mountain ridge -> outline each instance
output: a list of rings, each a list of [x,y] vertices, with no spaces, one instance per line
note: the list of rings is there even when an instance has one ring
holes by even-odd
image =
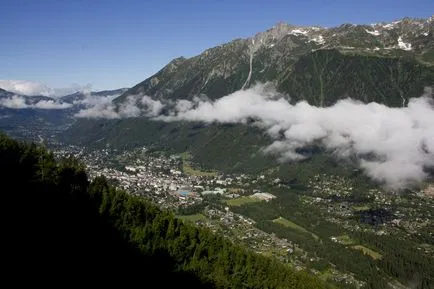
[[[424,20],[407,18],[387,24],[360,25],[346,24],[330,28],[298,26],[280,23],[267,30],[245,39],[236,39],[230,42],[207,49],[201,54],[188,58],[183,57],[175,58],[159,71],[123,94],[115,102],[120,103],[130,94],[145,94],[158,99],[172,99],[183,98],[190,99],[196,95],[205,94],[212,99],[218,98],[254,83],[274,81],[280,89],[295,100],[306,100],[314,105],[320,106],[324,104],[299,95],[293,89],[289,89],[286,80],[300,71],[293,70],[295,64],[303,57],[319,57],[329,58],[327,54],[335,56],[338,51],[343,57],[349,55],[366,59],[366,63],[377,62],[378,58],[387,59],[398,59],[398,62],[413,63],[414,69],[418,70],[420,66],[433,75],[434,51],[434,32],[434,17]],[[332,95],[328,105],[332,104],[338,99],[346,95],[365,101],[364,96],[352,95],[353,91],[349,90],[337,95]],[[431,86],[434,82],[432,75],[420,85],[419,90],[407,97],[417,97],[423,92],[423,86]],[[393,106],[401,106],[401,100],[385,104]],[[383,78],[394,78],[393,73],[388,73]],[[385,102],[374,95],[372,101]],[[339,68],[329,67],[329,71]],[[380,66],[379,70],[387,70]],[[402,97],[393,96],[398,100]],[[346,70],[356,69],[351,67]]]

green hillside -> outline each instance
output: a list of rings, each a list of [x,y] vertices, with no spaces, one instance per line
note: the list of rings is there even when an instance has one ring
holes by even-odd
[[[0,172],[3,189],[2,212],[7,215],[3,229],[2,259],[5,277],[2,282],[13,281],[15,285],[53,285],[66,282],[73,284],[119,285],[123,287],[140,282],[144,287],[159,288],[328,288],[321,281],[303,272],[297,272],[273,259],[258,255],[204,229],[200,229],[176,219],[171,213],[161,210],[139,197],[132,196],[109,185],[104,177],[99,177],[90,182],[82,166],[74,159],[55,161],[52,154],[37,146],[18,143],[0,134]]]
[[[344,54],[334,50],[322,50],[302,57],[286,75],[282,75],[279,79],[279,88],[290,95],[295,100],[306,100],[311,104],[318,106],[329,106],[334,104],[338,99],[350,97],[366,103],[373,102],[382,103],[392,107],[400,107],[403,103],[403,97],[407,103],[409,98],[422,96],[424,87],[434,85],[434,68],[419,64],[416,60],[409,58],[400,58],[355,54]]]
[[[402,107],[402,98],[420,97],[423,92],[424,87],[434,85],[434,67],[420,63],[409,54],[384,56],[379,54],[356,52],[344,52],[337,49],[326,49],[313,52],[301,53],[295,58],[289,58],[283,57],[281,61],[273,63],[273,55],[268,50],[258,54],[254,61],[251,83],[272,81],[276,83],[280,91],[289,95],[293,101],[306,100],[312,105],[321,106],[333,105],[338,99],[350,97],[366,103],[373,101],[391,106]],[[163,99],[191,99],[194,95],[205,94],[213,100],[233,92],[241,88],[248,74],[248,60],[242,52],[240,47],[236,50],[229,50],[231,54],[230,58],[225,54],[216,56],[216,63],[231,61],[235,63],[234,68],[226,75],[213,74],[214,70],[219,68],[218,64],[212,62],[206,65],[196,57],[191,59],[176,59],[153,76],[138,84],[116,100],[120,104],[128,95],[141,93]],[[236,54],[241,56],[237,61],[231,60]]]

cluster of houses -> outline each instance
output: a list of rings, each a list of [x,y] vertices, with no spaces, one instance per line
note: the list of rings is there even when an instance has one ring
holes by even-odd
[[[203,213],[207,216],[209,221],[206,222],[200,221],[198,223],[209,228],[213,231],[219,231],[235,243],[242,242],[244,243],[258,253],[270,253],[271,251],[278,252],[276,256],[283,261],[287,261],[287,256],[293,253],[297,246],[288,240],[278,238],[273,234],[267,233],[255,227],[255,221],[239,214],[234,213],[229,210],[229,206],[224,209],[226,210],[208,209]]]
[[[353,186],[350,180],[346,178],[340,176],[332,175],[328,175],[324,173],[322,174],[318,174],[308,181],[307,187],[311,190],[312,194],[319,197],[331,197],[329,196],[343,197],[347,196],[351,194],[353,190]]]
[[[107,148],[99,150],[88,150],[78,147],[68,147],[55,153],[59,156],[73,155],[83,160],[86,165],[90,179],[100,175],[116,180],[118,186],[135,194],[142,195],[152,199],[165,208],[175,208],[179,206],[188,206],[202,201],[202,197],[208,195],[219,195],[225,198],[237,198],[245,194],[243,187],[253,185],[266,178],[262,175],[255,178],[244,174],[229,176],[224,175],[206,176],[198,176],[186,175],[181,171],[182,159],[176,155],[166,156],[162,154],[158,155],[145,153],[146,149],[140,149],[121,152]],[[273,195],[254,190],[251,197],[267,201],[274,199]]]

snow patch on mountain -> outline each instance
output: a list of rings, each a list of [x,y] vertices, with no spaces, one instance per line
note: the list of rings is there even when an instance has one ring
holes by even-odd
[[[299,29],[295,29],[291,30],[288,34],[295,35],[307,35],[308,33],[308,31]]]
[[[389,30],[393,29],[394,27],[394,25],[392,24],[384,24],[386,25],[382,25],[382,28]]]
[[[325,40],[323,36],[321,35],[317,35],[319,36],[316,36],[310,39],[309,42],[316,42],[318,44],[324,44],[325,42]]]
[[[375,36],[379,36],[380,34],[381,33],[377,30],[372,31],[365,29],[366,32],[370,34]]]
[[[407,43],[402,40],[402,36],[399,36],[398,41],[398,48],[402,49],[403,50],[408,51],[412,50],[412,46],[411,43]]]

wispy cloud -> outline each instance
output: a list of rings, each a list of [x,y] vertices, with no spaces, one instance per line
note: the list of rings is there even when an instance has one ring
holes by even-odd
[[[86,108],[80,110],[75,116],[79,118],[107,118],[109,119],[126,118],[143,116],[150,117],[158,116],[164,107],[164,106],[159,100],[154,100],[148,96],[131,95],[126,98],[126,101],[122,102],[117,108],[112,101],[115,97],[114,96],[100,97],[90,97],[85,99],[82,103],[86,105]]]
[[[81,92],[90,91],[92,85],[85,85],[71,84],[70,86],[62,88],[52,88],[42,83],[23,80],[0,80],[0,88],[18,94],[30,96],[37,96],[58,97],[74,93],[78,91]]]
[[[4,107],[12,109],[66,109],[72,107],[72,104],[60,102],[53,100],[40,100],[31,104],[25,97],[15,95],[8,98],[4,98],[0,99],[0,107]]]

